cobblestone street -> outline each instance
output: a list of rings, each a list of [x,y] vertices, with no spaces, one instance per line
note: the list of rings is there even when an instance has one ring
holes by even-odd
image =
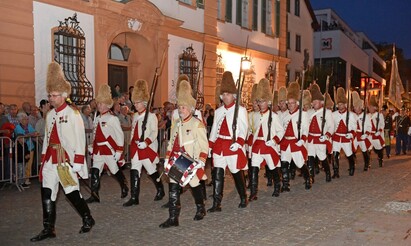
[[[129,198],[120,199],[120,187],[113,177],[103,175],[100,193],[101,203],[89,205],[96,223],[89,234],[78,234],[82,221],[66,200],[61,188],[57,203],[56,238],[42,241],[38,245],[231,245],[411,245],[411,156],[395,156],[385,162],[383,168],[378,168],[375,154],[372,155],[372,168],[367,172],[363,171],[362,155],[357,154],[357,169],[354,177],[348,175],[348,164],[345,157],[341,158],[340,178],[326,184],[324,171],[317,175],[312,189],[308,191],[304,190],[303,178],[297,177],[291,183],[291,192],[282,194],[276,198],[271,196],[273,188],[267,186],[261,170],[258,201],[252,201],[246,209],[237,208],[239,200],[231,175],[226,175],[222,213],[210,213],[201,221],[193,221],[195,210],[194,200],[188,190],[181,197],[182,209],[180,219],[180,226],[168,229],[161,229],[157,226],[168,218],[168,210],[160,208],[168,199],[168,195],[161,201],[154,202],[155,187],[144,173],[141,184],[140,205],[126,208],[121,205]],[[0,191],[1,222],[0,227],[0,245],[30,245],[29,239],[42,230],[42,213],[40,195],[40,184],[33,180],[31,187],[20,193],[15,187],[7,187]],[[212,207],[212,198],[208,197],[206,208]],[[86,199],[89,194],[83,186],[81,192]],[[208,196],[212,194],[212,187],[207,187]],[[130,170],[125,170],[125,174],[128,180]]]

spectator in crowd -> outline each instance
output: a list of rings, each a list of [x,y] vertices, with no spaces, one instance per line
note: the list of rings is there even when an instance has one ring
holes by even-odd
[[[17,115],[18,109],[16,104],[10,104],[9,109],[9,113],[6,115],[10,123],[14,124],[15,126],[19,124],[19,119],[18,121]]]
[[[123,152],[125,161],[126,160],[128,160],[128,152],[130,141],[130,135],[132,123],[132,118],[129,114],[129,110],[128,106],[124,105],[120,107],[120,113],[117,117],[119,118],[122,130],[123,130],[124,136],[124,145],[125,147]]]
[[[391,133],[393,125],[393,121],[387,106],[385,104],[382,108],[382,112],[384,117],[385,124],[384,125],[384,135],[386,155],[388,159],[390,158],[391,148]]]
[[[31,112],[29,116],[28,115],[29,119],[29,124],[34,127],[35,127],[36,124],[39,119],[41,119],[41,116],[39,112],[39,108],[37,106],[33,105],[31,107]]]
[[[35,146],[33,140],[32,142],[32,137],[38,136],[38,134],[35,130],[29,123],[29,118],[25,112],[20,112],[17,116],[20,122],[16,127],[14,131],[17,139],[22,148],[23,151],[17,154],[19,155],[23,154],[25,161],[26,166],[25,167],[25,175],[26,179],[24,184],[22,184],[22,188],[30,188],[30,179],[32,166],[34,159],[34,154]],[[17,168],[21,169],[24,167],[20,166]],[[21,136],[21,138],[17,138]]]
[[[91,117],[91,109],[90,105],[83,105],[81,109],[81,114],[85,128],[85,133],[88,134],[92,133],[93,131],[93,120]],[[89,142],[87,145],[90,144]]]
[[[31,104],[28,102],[23,102],[22,105],[21,109],[18,110],[18,113],[22,112],[27,114],[28,117],[31,113]]]
[[[113,98],[119,98],[121,96],[121,92],[120,85],[118,84],[116,84],[113,91]]]
[[[129,97],[129,93],[125,92],[123,93],[124,103],[128,108],[130,110],[131,110],[133,105],[132,104],[132,103]]]
[[[211,129],[213,123],[214,117],[214,109],[210,109],[209,112],[209,117],[208,115],[206,123],[207,127],[207,128],[208,133]]]
[[[96,99],[92,99],[89,104],[90,105],[91,113],[93,115],[93,119],[95,114],[96,115],[98,114],[97,111],[97,104],[95,100]]]
[[[400,155],[402,149],[403,154],[405,155],[406,153],[408,141],[408,131],[411,124],[411,123],[410,119],[406,113],[404,106],[402,109],[401,107],[400,114],[395,118],[396,132],[396,155]]]
[[[121,107],[118,101],[119,100],[115,100],[112,107],[112,112],[113,112],[115,116],[119,116],[121,113]]]
[[[35,126],[35,130],[39,135],[38,141],[37,144],[39,144],[39,150],[42,150],[43,142],[45,131],[45,127],[46,121],[45,121],[48,111],[49,113],[50,108],[50,104],[48,100],[44,99],[40,101],[40,105],[39,110],[40,110],[40,114],[42,117],[42,118],[38,120]]]
[[[9,139],[3,139],[5,140],[0,140],[0,158],[4,160],[3,164],[3,168],[0,168],[0,179],[5,180],[9,179],[10,177],[9,155],[9,151],[10,141]],[[5,114],[5,106],[4,104],[0,102],[0,137],[6,137],[11,138],[13,132],[15,127],[15,125],[9,122],[9,121]],[[2,153],[3,155],[2,157],[1,155]]]

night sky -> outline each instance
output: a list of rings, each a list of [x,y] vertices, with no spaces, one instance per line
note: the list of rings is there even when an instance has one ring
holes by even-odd
[[[314,10],[331,8],[336,12],[338,16],[344,20],[349,25],[353,31],[360,31],[365,33],[369,39],[376,43],[382,42],[391,43],[395,43],[398,47],[402,48],[406,59],[411,59],[411,0],[310,0],[311,3]]]

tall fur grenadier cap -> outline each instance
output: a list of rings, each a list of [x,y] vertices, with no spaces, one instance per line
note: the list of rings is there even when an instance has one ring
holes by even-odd
[[[220,90],[220,95],[222,95],[224,93],[236,94],[237,92],[237,88],[236,88],[232,73],[229,71],[225,71],[222,76],[222,78]]]
[[[278,91],[274,91],[273,100],[273,105],[278,105],[279,101],[278,99],[279,97],[279,92]]]
[[[258,97],[257,92],[257,90],[258,84],[253,84],[252,88],[251,97],[251,103],[254,103],[257,99],[258,101],[257,95]]]
[[[148,102],[150,97],[148,90],[148,85],[146,80],[140,79],[135,82],[132,97],[132,101],[135,102]]]
[[[299,86],[298,82],[291,82],[288,87],[287,90],[287,100],[292,99],[299,101],[300,97],[300,84]]]
[[[111,91],[111,87],[106,84],[104,84],[100,86],[97,97],[95,98],[96,102],[97,103],[101,103],[106,104],[110,109],[113,105],[113,101]]]
[[[263,100],[269,102],[270,102],[273,100],[273,96],[270,87],[269,82],[266,78],[262,78],[259,82],[257,88],[257,99],[259,100]]]
[[[302,103],[304,107],[307,106],[310,108],[311,108],[312,96],[309,90],[307,89],[308,90],[304,90],[303,93],[303,98]]]
[[[282,101],[286,101],[287,99],[287,88],[284,86],[283,86],[279,88],[278,95],[278,102]]]
[[[371,95],[369,103],[370,106],[379,107],[379,105],[377,97],[375,95]]]
[[[325,93],[324,95],[325,105],[326,108],[332,108],[334,105],[334,103],[329,93]]]
[[[337,104],[341,103],[346,104],[347,102],[346,94],[345,93],[345,89],[343,87],[339,87],[337,90],[337,98],[335,99]]]
[[[310,88],[311,98],[312,96],[312,101],[317,100],[324,101],[324,97],[320,90],[320,88],[317,83],[313,83]]]
[[[61,66],[56,62],[51,62],[48,66],[47,78],[46,85],[46,89],[48,93],[55,92],[66,93],[68,98],[71,93],[71,86],[69,82],[65,79]]]
[[[184,74],[183,74],[179,75],[179,76],[176,83],[176,98],[180,97],[179,96],[178,93],[179,95],[179,90],[181,81],[186,80],[184,81],[189,81],[189,79],[188,75]]]
[[[183,80],[180,82],[179,93],[178,92],[179,97],[177,99],[177,105],[180,106],[188,106],[194,108],[195,108],[196,104],[196,100],[193,98],[192,94],[192,90],[191,86],[189,82],[185,80]]]
[[[361,109],[364,105],[363,99],[362,101],[357,91],[353,91],[351,95],[352,96],[353,106],[356,108],[360,107]]]
[[[215,89],[215,103],[217,107],[220,105],[221,101],[220,94],[220,90],[221,86],[219,85],[217,85]]]

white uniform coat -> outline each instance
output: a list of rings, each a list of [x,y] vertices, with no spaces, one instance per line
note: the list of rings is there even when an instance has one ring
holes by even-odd
[[[327,157],[327,153],[331,151],[331,138],[334,131],[334,124],[331,110],[326,109],[325,114],[325,120],[323,134],[329,139],[324,142],[320,142],[319,138],[321,137],[322,123],[323,121],[324,107],[320,108],[322,109],[316,110],[313,109],[308,111],[309,117],[309,129],[307,147],[308,152],[308,156],[318,157],[321,162]],[[317,125],[314,125],[315,120],[317,123]],[[328,146],[328,151],[326,150]]]

